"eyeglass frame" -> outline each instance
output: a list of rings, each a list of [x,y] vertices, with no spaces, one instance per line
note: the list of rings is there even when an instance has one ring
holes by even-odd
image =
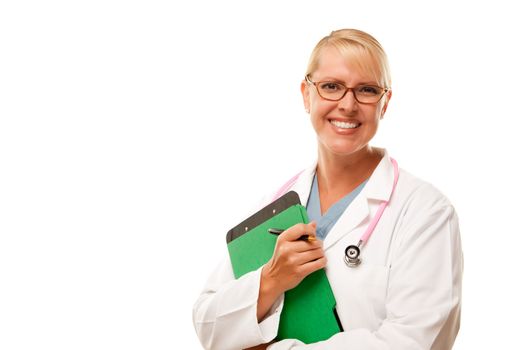
[[[321,81],[315,82],[311,80],[309,74],[305,76],[305,81],[310,84],[315,86],[317,92],[320,97],[328,101],[336,102],[342,100],[346,95],[349,90],[352,91],[354,98],[358,103],[363,104],[375,104],[379,102],[390,89],[391,88],[386,88],[375,85],[368,85],[364,84],[365,86],[369,86],[381,89],[383,91],[381,95],[376,102],[361,102],[357,97],[355,91],[354,92],[355,87],[348,87],[344,84],[340,82],[334,81]],[[337,99],[330,99],[323,96],[319,91],[318,84],[323,82],[325,83],[330,82],[339,84],[345,87],[346,89],[341,98]]]

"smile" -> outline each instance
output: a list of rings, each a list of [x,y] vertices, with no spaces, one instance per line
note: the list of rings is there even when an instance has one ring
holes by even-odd
[[[339,128],[346,129],[354,129],[360,126],[361,124],[362,123],[354,122],[346,122],[334,120],[330,120],[330,123],[335,126]]]

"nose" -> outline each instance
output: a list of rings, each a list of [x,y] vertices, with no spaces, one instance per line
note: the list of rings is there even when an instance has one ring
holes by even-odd
[[[344,97],[339,101],[339,108],[344,111],[348,111],[349,112],[354,110],[357,109],[358,102],[355,98],[353,91],[354,90],[348,90]]]

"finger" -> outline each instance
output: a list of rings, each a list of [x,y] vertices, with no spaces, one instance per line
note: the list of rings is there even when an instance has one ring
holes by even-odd
[[[307,241],[300,240],[296,240],[298,241],[286,242],[286,244],[290,245],[290,250],[294,251],[295,252],[303,252],[323,248],[323,241],[321,240]]]
[[[316,223],[312,222],[308,224],[301,223],[294,225],[279,235],[279,240],[292,241],[298,240],[301,236],[306,234],[315,236],[315,231]]]
[[[323,249],[319,248],[314,250],[310,250],[305,252],[298,253],[293,257],[292,258],[294,262],[297,266],[303,265],[313,261],[324,257],[324,253]]]
[[[302,265],[298,268],[299,273],[304,275],[305,276],[306,276],[325,267],[326,267],[327,261],[326,257],[322,257],[316,260],[311,261]]]
[[[315,230],[314,230],[312,225],[310,224],[299,223],[299,224],[294,225],[289,228],[282,233],[279,237],[279,239],[287,241],[294,241],[298,240],[301,236],[306,235],[310,235],[314,234]]]

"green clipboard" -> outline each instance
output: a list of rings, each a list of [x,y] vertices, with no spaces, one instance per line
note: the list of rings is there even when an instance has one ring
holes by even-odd
[[[228,231],[226,239],[235,279],[264,265],[272,257],[277,236],[268,233],[268,228],[277,228],[286,229],[298,223],[309,223],[305,207],[301,205],[298,193],[290,191]],[[280,320],[277,339],[297,339],[308,344],[328,339],[333,335],[343,330],[335,308],[336,302],[324,269],[311,273],[296,287],[285,293],[284,305]]]

